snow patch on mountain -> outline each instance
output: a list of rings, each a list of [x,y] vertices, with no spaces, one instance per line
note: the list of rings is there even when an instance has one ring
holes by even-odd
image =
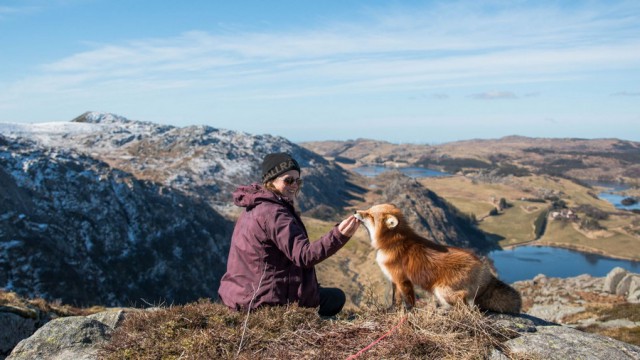
[[[0,124],[0,134],[13,139],[24,138],[59,151],[69,150],[101,160],[114,167],[132,174],[138,179],[151,181],[167,187],[175,188],[202,199],[219,209],[230,205],[232,193],[238,185],[243,185],[258,181],[260,177],[260,164],[265,155],[272,152],[289,152],[300,161],[306,181],[306,190],[300,199],[299,206],[304,211],[322,204],[332,207],[343,206],[347,174],[334,164],[329,163],[320,156],[293,143],[284,138],[268,135],[255,135],[203,125],[180,127],[130,120],[124,117],[107,113],[87,112],[67,123],[25,124]]]
[[[103,131],[104,125],[85,123],[59,122],[48,122],[46,123],[23,124],[13,123],[0,123],[0,133],[9,138],[27,138],[37,142],[39,144],[46,146],[59,146],[65,137],[75,136]]]

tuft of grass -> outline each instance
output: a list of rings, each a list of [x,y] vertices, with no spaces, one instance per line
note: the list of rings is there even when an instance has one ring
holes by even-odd
[[[568,320],[575,322],[581,319],[585,319],[597,316],[599,321],[607,321],[619,319],[626,319],[635,322],[640,322],[640,304],[628,303],[621,303],[614,306],[610,305],[593,306],[589,306],[585,312],[572,315]],[[587,332],[601,335],[613,338],[621,341],[640,346],[640,326],[630,327],[605,327],[598,324],[592,324],[587,326],[579,326],[577,329]]]
[[[22,297],[16,293],[0,289],[0,306],[17,312],[28,312],[37,310],[43,313],[48,313],[57,316],[84,316],[93,314],[104,310],[106,308],[98,306],[89,308],[80,308],[58,302],[50,302],[41,298],[27,299]],[[22,313],[23,316],[28,316],[28,314]]]
[[[597,312],[599,316],[599,320],[604,321],[619,319],[627,319],[634,322],[640,322],[640,304],[634,303],[624,303],[618,305],[614,307],[599,309]]]
[[[470,359],[487,358],[495,347],[505,350],[502,342],[517,335],[506,329],[497,327],[494,321],[475,310],[464,306],[443,310],[429,304],[422,304],[411,312],[387,312],[375,304],[355,313],[346,313],[331,319],[323,319],[317,315],[316,309],[300,308],[296,306],[266,307],[247,313],[231,311],[221,304],[207,299],[182,306],[174,306],[129,314],[120,327],[115,330],[109,342],[100,351],[100,359],[264,359],[344,359],[357,353],[394,328],[389,335],[360,355],[358,359],[376,359],[383,358],[406,359],[422,358],[439,359]]]
[[[584,331],[589,333],[593,333],[605,336],[638,346],[640,346],[640,327],[622,328],[611,328],[601,327],[596,324],[593,324],[586,327],[578,327],[579,330]]]

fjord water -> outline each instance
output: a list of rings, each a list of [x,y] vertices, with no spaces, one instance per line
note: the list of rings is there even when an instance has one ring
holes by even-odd
[[[606,276],[614,267],[621,267],[635,273],[640,272],[640,261],[631,261],[611,258],[599,255],[560,248],[541,246],[522,246],[507,250],[498,250],[490,252],[488,256],[493,260],[500,279],[508,283],[516,281],[532,279],[540,273],[550,277],[564,278],[587,274],[597,277]]]

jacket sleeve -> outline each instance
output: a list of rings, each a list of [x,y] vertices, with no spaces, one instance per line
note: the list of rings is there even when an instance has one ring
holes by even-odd
[[[280,210],[275,212],[275,220],[271,235],[276,245],[292,262],[301,267],[311,267],[331,256],[347,243],[350,238],[341,234],[338,229],[337,225],[335,226],[318,240],[311,243],[308,238],[304,230],[298,223],[291,213],[285,210]]]

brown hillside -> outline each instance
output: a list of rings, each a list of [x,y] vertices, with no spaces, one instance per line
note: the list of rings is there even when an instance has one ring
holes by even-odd
[[[583,180],[620,180],[636,185],[640,176],[640,143],[616,139],[532,138],[517,136],[511,136],[490,140],[468,140],[435,145],[399,144],[363,139],[345,141],[307,142],[300,145],[326,157],[339,160],[343,158],[353,160],[354,164],[347,164],[346,168],[366,164],[374,164],[390,166],[421,166],[454,172],[467,170],[494,169],[507,164],[517,166],[536,173],[567,176]]]

